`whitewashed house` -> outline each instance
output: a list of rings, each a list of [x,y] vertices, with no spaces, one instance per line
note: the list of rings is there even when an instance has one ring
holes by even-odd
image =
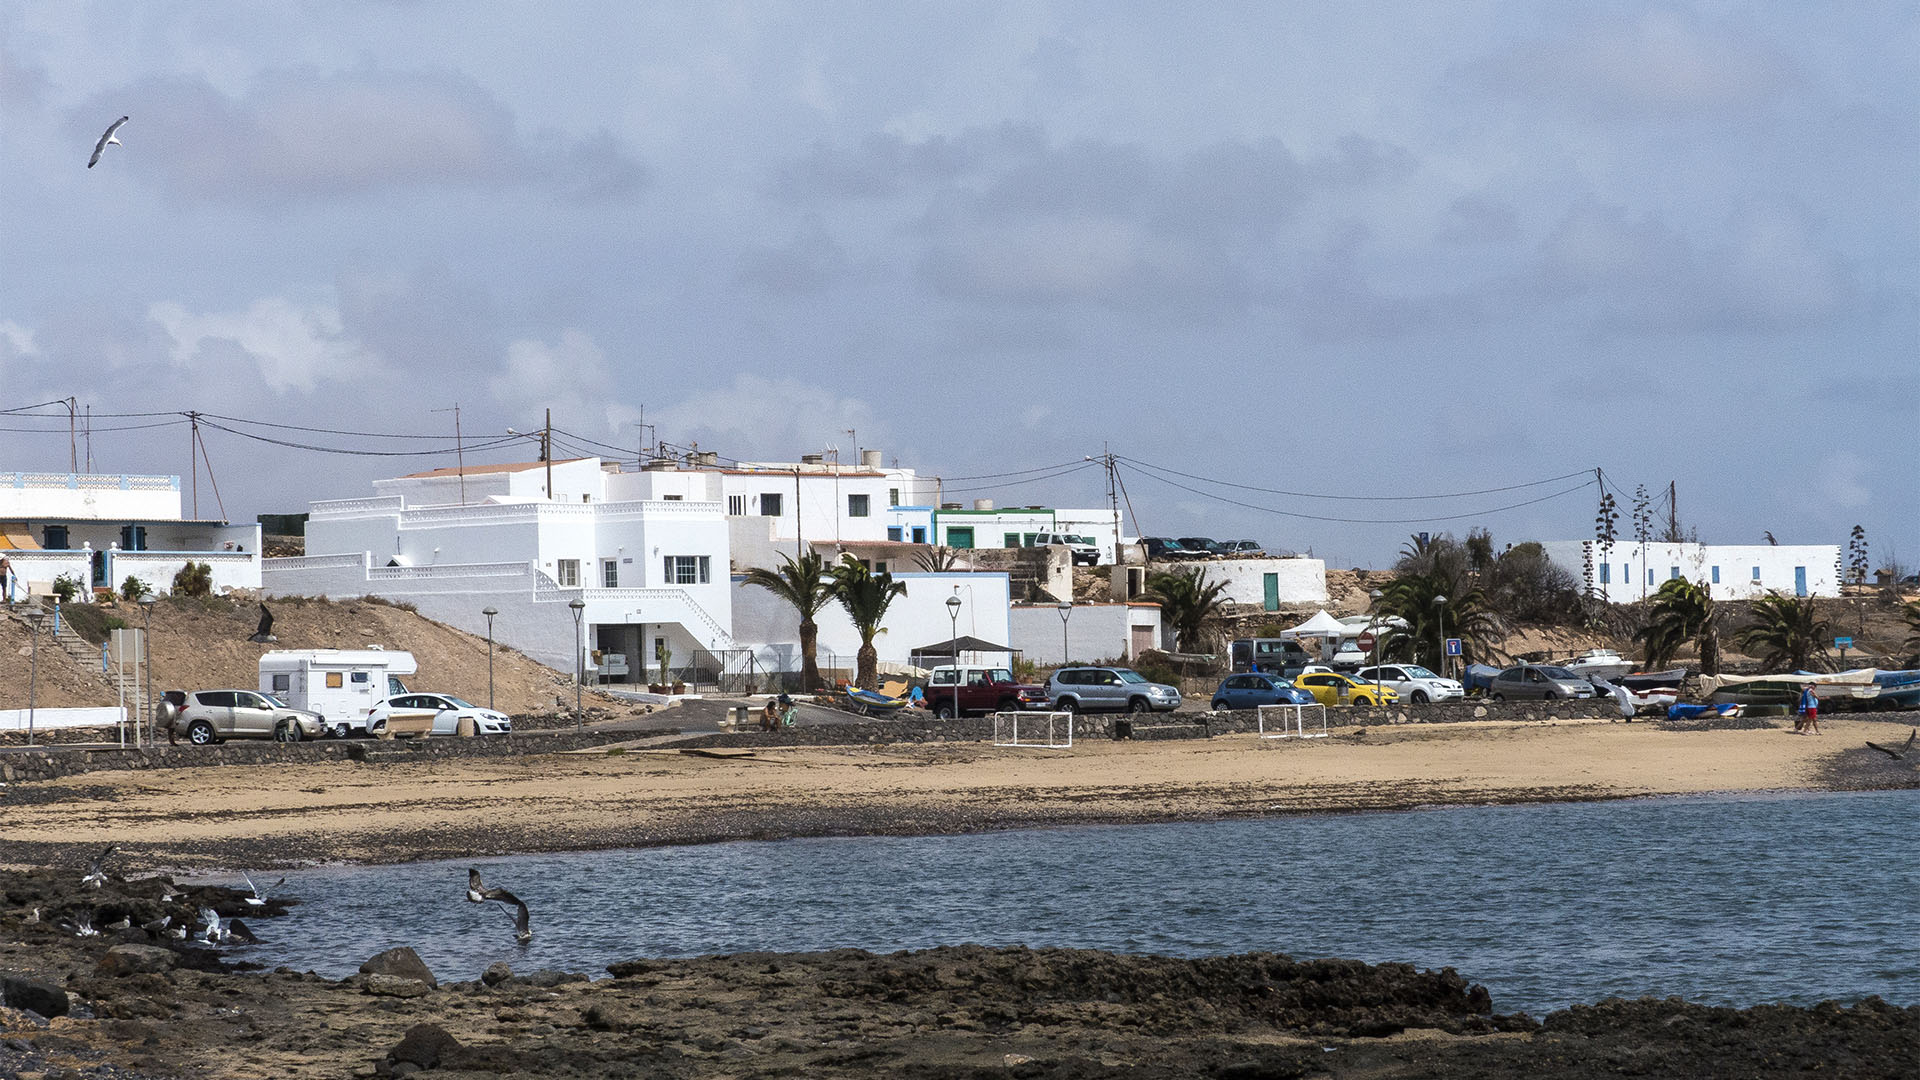
[[[1010,644],[1027,660],[1044,665],[1056,665],[1069,661],[1087,663],[1115,660],[1130,663],[1147,650],[1167,648],[1163,630],[1162,611],[1158,604],[1139,602],[1077,602],[1063,607],[1058,604],[1015,605],[1012,610]]]
[[[1188,564],[1203,570],[1207,582],[1222,582],[1225,586],[1221,595],[1241,610],[1250,609],[1277,611],[1284,607],[1313,605],[1322,607],[1328,602],[1324,560],[1302,557],[1284,558],[1233,558],[1198,561]]]
[[[15,472],[0,474],[0,549],[18,580],[15,597],[50,594],[57,579],[65,575],[87,593],[96,588],[120,589],[129,576],[143,581],[156,594],[168,593],[175,575],[189,562],[208,565],[215,594],[261,586],[260,525],[183,519],[179,477],[167,475],[99,474]]]
[[[1713,545],[1616,540],[1609,545],[1594,540],[1548,541],[1541,545],[1549,560],[1567,570],[1593,593],[1613,603],[1631,603],[1652,596],[1667,579],[1684,578],[1706,586],[1715,600],[1749,599],[1775,592],[1791,596],[1838,597],[1843,578],[1839,545]]]
[[[487,631],[484,609],[494,607],[493,638],[566,673],[574,670],[577,647],[600,680],[644,683],[665,649],[675,669],[723,670],[733,649],[728,534],[723,502],[657,490],[638,475],[596,458],[443,469],[375,482],[373,497],[311,503],[304,557],[266,560],[262,587],[272,595],[378,596],[413,605],[427,617],[476,633]]]

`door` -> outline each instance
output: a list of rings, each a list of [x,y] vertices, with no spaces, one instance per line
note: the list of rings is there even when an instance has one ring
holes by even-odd
[[[230,692],[209,692],[196,695],[195,700],[201,707],[200,711],[213,726],[217,734],[223,737],[233,732],[234,718],[234,694]]]
[[[258,695],[241,692],[235,694],[235,706],[233,710],[233,732],[238,735],[271,734],[274,717],[273,709]]]
[[[1277,611],[1279,607],[1279,586],[1277,573],[1264,573],[1263,578],[1263,606],[1265,611]]]
[[[1130,628],[1130,648],[1127,659],[1131,659],[1146,651],[1154,649],[1154,628],[1149,625],[1135,625]]]
[[[956,549],[972,549],[974,545],[974,529],[970,527],[949,527],[947,534],[947,546]]]
[[[1807,578],[1805,566],[1796,566],[1794,570],[1795,588],[1795,596],[1804,598],[1808,596]]]

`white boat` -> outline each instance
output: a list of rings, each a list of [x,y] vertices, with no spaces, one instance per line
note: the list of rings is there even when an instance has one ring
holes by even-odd
[[[1558,665],[1583,678],[1597,677],[1611,681],[1632,672],[1634,665],[1613,649],[1588,649],[1577,656]]]

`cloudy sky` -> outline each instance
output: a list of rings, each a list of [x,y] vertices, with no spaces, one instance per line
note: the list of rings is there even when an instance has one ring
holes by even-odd
[[[95,469],[189,474],[188,409],[216,416],[201,432],[227,518],[304,509],[307,499],[363,495],[371,478],[451,463],[454,404],[469,446],[539,426],[546,407],[574,446],[663,440],[749,460],[859,445],[952,481],[950,498],[1103,506],[1105,471],[1054,469],[1112,449],[1145,533],[1253,538],[1351,565],[1385,565],[1411,531],[1489,527],[1499,541],[1591,535],[1597,467],[1620,489],[1678,487],[1680,520],[1710,542],[1843,543],[1859,522],[1879,553],[1920,563],[1920,231],[1920,22],[1911,3],[1104,3],[5,3],[0,28],[0,409],[71,397],[92,416]],[[66,409],[1,418],[5,469],[67,469]],[[84,167],[101,130],[132,116],[97,168]],[[474,451],[481,460],[526,459],[524,443]],[[218,513],[202,466],[201,513]]]

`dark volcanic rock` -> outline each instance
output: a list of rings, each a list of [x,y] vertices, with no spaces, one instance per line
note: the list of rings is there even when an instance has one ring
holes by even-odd
[[[487,986],[494,986],[513,978],[513,972],[510,966],[503,961],[497,961],[490,964],[481,975],[480,981]]]
[[[409,1029],[401,1040],[387,1053],[387,1063],[391,1066],[406,1064],[423,1069],[437,1068],[444,1062],[450,1063],[463,1047],[456,1038],[436,1025],[421,1023]]]
[[[27,1010],[49,1018],[67,1015],[69,1007],[66,991],[59,987],[21,974],[0,972],[0,1002],[11,1008]]]
[[[427,984],[421,980],[377,973],[365,976],[362,986],[367,993],[380,996],[408,998],[423,996],[431,992]]]
[[[370,975],[385,975],[421,981],[430,989],[439,987],[436,978],[412,948],[403,946],[387,950],[371,958],[360,966],[360,973]]]
[[[551,969],[541,969],[513,979],[516,983],[543,988],[549,988],[568,983],[589,981],[585,974],[565,972]]]
[[[97,966],[98,973],[107,976],[122,976],[140,973],[165,971],[177,965],[177,957],[171,950],[147,945],[135,944],[120,944],[112,947],[103,955]]]

